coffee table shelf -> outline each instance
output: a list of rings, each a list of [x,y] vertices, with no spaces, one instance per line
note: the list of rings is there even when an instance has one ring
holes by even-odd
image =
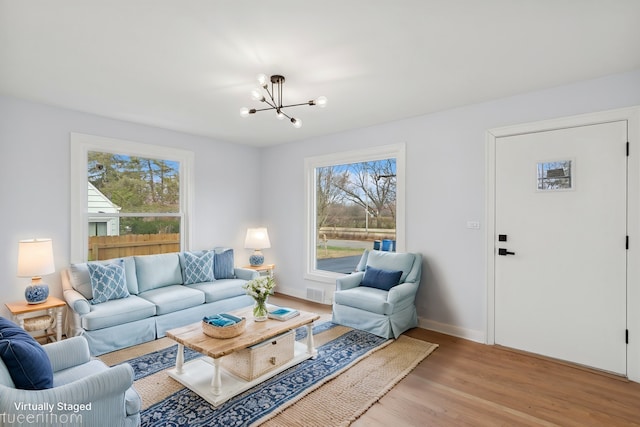
[[[270,320],[263,322],[255,322],[250,314],[253,309],[249,308],[232,312],[236,316],[247,318],[247,325],[244,333],[236,337],[227,339],[219,339],[208,337],[202,332],[201,323],[194,324],[167,331],[166,336],[178,342],[178,349],[175,368],[169,370],[168,375],[193,391],[214,406],[218,406],[235,396],[289,368],[318,355],[313,342],[312,326],[314,321],[320,318],[318,314],[300,311],[300,315],[286,321]],[[291,360],[250,381],[245,380],[227,371],[220,366],[220,358],[302,326],[307,326],[307,338],[305,343],[293,341],[294,355]],[[184,363],[184,350],[185,346],[201,353],[206,356]]]

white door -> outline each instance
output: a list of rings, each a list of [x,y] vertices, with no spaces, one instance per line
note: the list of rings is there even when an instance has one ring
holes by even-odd
[[[496,143],[495,232],[495,343],[616,373],[626,375],[626,310],[627,158],[626,153],[627,121],[607,123],[497,138]]]

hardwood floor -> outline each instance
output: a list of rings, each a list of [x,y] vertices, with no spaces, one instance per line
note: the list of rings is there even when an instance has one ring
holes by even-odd
[[[509,350],[498,346],[490,346],[418,328],[406,332],[408,336],[439,344],[439,348],[419,365],[404,379],[357,420],[352,425],[356,427],[371,426],[389,427],[424,426],[625,426],[640,425],[640,384],[566,364]],[[325,314],[331,312],[331,307],[280,295],[270,297],[270,302]]]

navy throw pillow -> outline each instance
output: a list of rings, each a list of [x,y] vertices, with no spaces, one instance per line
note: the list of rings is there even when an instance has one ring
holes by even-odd
[[[360,285],[362,286],[376,288],[387,291],[399,284],[402,273],[402,271],[388,270],[378,269],[367,265],[364,276]]]
[[[0,357],[6,366],[13,381],[16,388],[28,390],[37,390],[53,388],[53,373],[51,364],[47,354],[42,346],[30,335],[14,323],[0,316]]]

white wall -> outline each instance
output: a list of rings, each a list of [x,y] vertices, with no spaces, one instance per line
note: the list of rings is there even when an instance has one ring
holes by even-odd
[[[114,120],[92,115],[0,96],[0,200],[2,213],[0,217],[0,315],[9,316],[4,302],[24,300],[24,288],[30,280],[16,277],[18,240],[36,237],[52,237],[57,273],[43,278],[50,285],[51,295],[62,296],[59,271],[69,264],[70,242],[70,225],[69,220],[70,198],[69,166],[70,159],[69,132],[77,132],[143,143],[177,147],[195,152],[195,186],[192,249],[200,249],[218,245],[227,245],[233,247],[239,260],[248,257],[250,252],[242,247],[247,226],[259,225],[260,213],[256,208],[259,192],[255,185],[260,175],[260,151],[254,148],[215,141],[207,138]]]
[[[262,197],[264,223],[269,229],[272,247],[264,252],[267,261],[277,263],[276,275],[280,291],[301,297],[306,296],[306,286],[323,287],[330,292],[334,286],[308,281],[303,278],[304,267],[303,250],[305,216],[303,163],[305,157],[366,147],[404,142],[407,149],[406,186],[406,250],[424,254],[423,274],[417,302],[418,312],[422,326],[484,342],[486,291],[485,196],[485,131],[496,127],[624,107],[640,104],[640,70],[631,72],[516,96],[377,126],[275,147],[263,150],[263,161],[270,166],[263,174],[264,189]],[[481,230],[467,229],[467,220],[480,221]]]

